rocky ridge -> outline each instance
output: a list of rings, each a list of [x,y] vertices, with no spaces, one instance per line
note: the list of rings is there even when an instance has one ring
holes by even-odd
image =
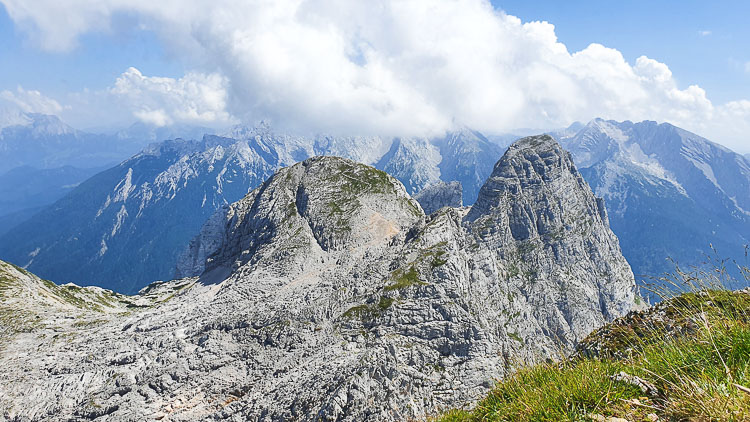
[[[135,297],[119,297],[92,309],[83,305],[68,310],[81,316],[59,323],[66,310],[54,306],[40,318],[39,326],[10,334],[0,355],[0,376],[5,394],[0,397],[0,407],[6,420],[85,420],[105,416],[109,420],[398,420],[419,418],[478,398],[520,362],[531,363],[569,352],[592,330],[628,311],[636,299],[634,279],[599,204],[567,155],[551,137],[529,137],[514,144],[496,166],[471,209],[444,208],[427,217],[398,181],[380,170],[345,159],[319,156],[281,170],[204,227],[193,262],[206,255],[201,276],[151,285]],[[43,296],[36,278],[13,268],[8,276]],[[2,303],[17,302],[15,292],[0,291]]]

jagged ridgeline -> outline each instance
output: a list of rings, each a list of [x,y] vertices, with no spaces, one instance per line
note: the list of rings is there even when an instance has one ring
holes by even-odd
[[[94,307],[76,301],[24,300],[24,307],[14,298],[19,290],[34,298],[47,297],[45,284],[11,266],[3,266],[3,284],[15,286],[1,291],[3,303],[30,313],[30,327],[8,333],[0,355],[1,408],[6,418],[69,420],[107,415],[115,420],[169,419],[306,420],[405,420],[422,418],[478,399],[519,364],[530,364],[570,352],[590,331],[627,312],[637,299],[633,276],[608,225],[606,214],[568,156],[552,138],[542,135],[517,141],[495,166],[472,208],[442,208],[427,216],[398,180],[372,167],[341,158],[315,157],[281,170],[206,224],[185,259],[188,270],[202,275],[150,286],[134,297],[113,296]],[[100,291],[60,287],[80,296]]]

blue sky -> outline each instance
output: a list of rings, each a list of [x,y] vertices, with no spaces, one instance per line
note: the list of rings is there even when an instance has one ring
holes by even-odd
[[[706,89],[713,100],[722,102],[750,97],[750,70],[744,65],[750,61],[750,2],[746,1],[644,0],[617,1],[602,0],[598,1],[492,1],[495,6],[526,21],[535,20],[545,20],[554,24],[558,38],[572,50],[579,50],[594,42],[618,49],[630,63],[642,54],[669,65],[680,85],[697,84]]]
[[[43,50],[24,32],[14,24],[4,7],[0,6],[0,63],[9,64],[0,67],[0,89],[15,89],[18,84],[28,89],[36,89],[51,95],[58,95],[87,88],[92,89],[102,88],[110,85],[127,68],[133,66],[147,73],[165,76],[180,76],[186,71],[181,63],[170,56],[154,32],[135,29],[135,23],[124,20],[114,25],[111,31],[104,33],[92,33],[84,35],[81,39],[78,47],[71,51],[61,52]]]
[[[49,0],[28,3],[21,0],[0,0],[0,75],[0,100],[20,105],[27,111],[54,112],[80,128],[123,126],[138,120],[157,125],[180,123],[219,126],[265,119],[297,131],[426,135],[461,123],[489,133],[500,133],[518,127],[552,128],[596,117],[671,122],[742,151],[749,151],[750,109],[750,2],[647,1],[593,1],[561,2],[493,1],[491,7],[485,0],[343,3],[334,0],[264,2],[220,0],[210,6],[197,0],[155,3],[146,0],[83,2],[70,6]],[[517,22],[495,13],[500,10],[521,20]],[[554,37],[568,49],[562,54]],[[555,27],[531,23],[547,21]],[[594,42],[608,48],[589,47]]]

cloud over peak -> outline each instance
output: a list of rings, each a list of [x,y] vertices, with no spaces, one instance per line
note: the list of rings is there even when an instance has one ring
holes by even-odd
[[[63,107],[54,99],[44,96],[41,92],[34,90],[26,90],[22,87],[18,86],[15,91],[6,90],[0,91],[0,104],[5,103],[7,108],[8,105],[18,109],[23,112],[27,113],[31,112],[47,114],[58,114],[63,111]]]

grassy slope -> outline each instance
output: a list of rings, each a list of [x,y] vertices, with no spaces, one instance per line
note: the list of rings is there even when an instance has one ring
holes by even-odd
[[[493,390],[471,410],[454,409],[435,420],[440,422],[465,421],[554,421],[577,420],[646,421],[663,420],[718,421],[750,421],[750,299],[750,291],[734,292],[721,289],[701,289],[671,298],[645,311],[634,312],[591,334],[580,346],[576,355],[561,363],[551,363],[519,370],[516,374],[497,384]],[[637,377],[648,386],[645,392],[635,383],[617,379],[621,373]]]

